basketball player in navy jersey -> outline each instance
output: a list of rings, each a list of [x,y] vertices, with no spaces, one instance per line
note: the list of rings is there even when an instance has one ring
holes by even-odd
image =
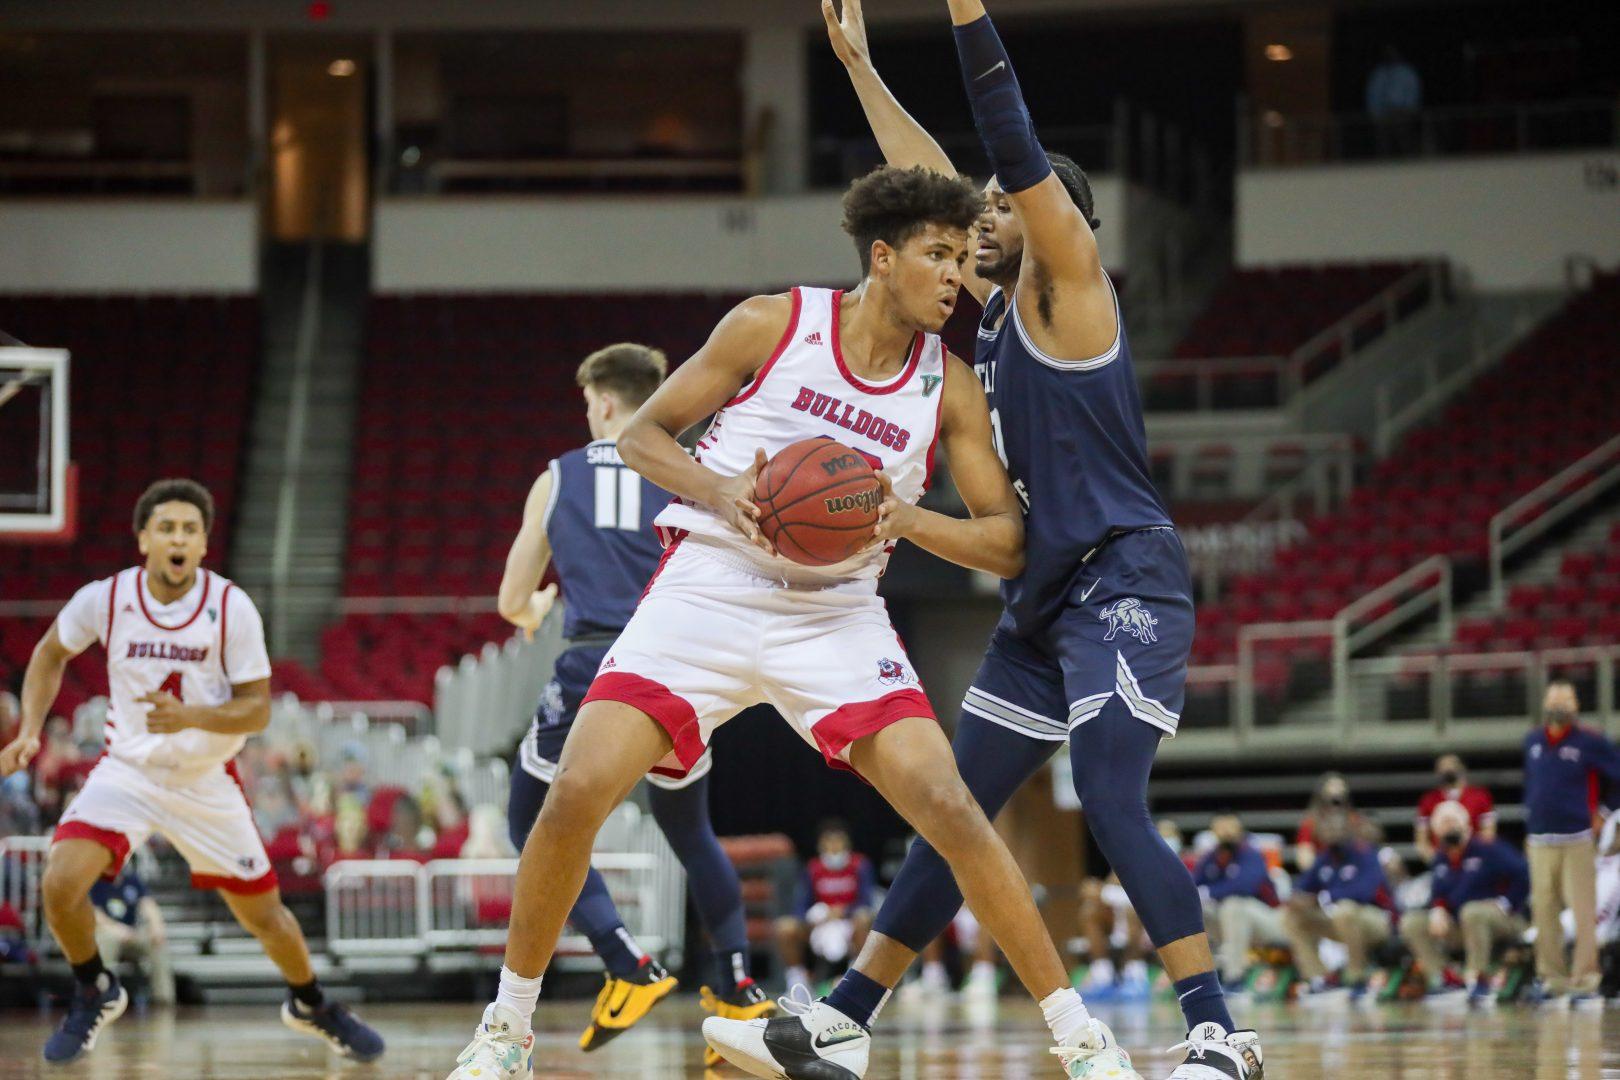
[[[1160,740],[1176,732],[1194,626],[1191,578],[1184,552],[1149,474],[1142,411],[1116,295],[1099,259],[1090,186],[1075,163],[1042,150],[1007,55],[980,0],[948,0],[965,86],[995,176],[987,186],[974,267],[963,283],[984,305],[975,366],[986,387],[997,443],[1025,511],[1027,558],[1024,573],[1003,583],[1004,613],[965,701],[954,745],[960,773],[991,816],[1068,739],[1074,779],[1094,836],[1120,879],[1172,978],[1187,1024],[1186,1056],[1171,1080],[1259,1080],[1264,1065],[1256,1032],[1234,1030],[1205,933],[1199,896],[1186,868],[1157,835],[1145,801],[1148,775]],[[892,887],[861,957],[834,996],[894,986],[920,950],[949,924],[960,899],[944,860],[919,839]],[[859,0],[844,0],[842,17],[822,0],[829,32],[889,163],[955,172],[945,154],[885,88],[870,62]]]
[[[595,673],[632,614],[658,563],[662,549],[653,531],[653,519],[670,501],[670,495],[625,467],[615,446],[618,435],[638,407],[660,386],[668,365],[662,351],[623,342],[588,355],[577,371],[593,441],[552,461],[530,490],[520,531],[509,553],[499,593],[499,613],[531,637],[555,601],[557,585],[536,589],[551,562],[566,593],[565,650],[559,655],[513,769],[508,820],[513,844],[521,851],[556,773],[562,747]],[[711,758],[707,753],[683,780],[648,776],[651,813],[688,872],[689,890],[716,952],[715,988],[702,987],[703,1008],[728,1019],[751,1020],[772,1014],[775,1005],[749,975],[745,912],[737,872],[719,844],[710,820],[708,798]],[[592,868],[568,921],[588,938],[606,968],[606,979],[579,1047],[595,1051],[641,1019],[677,986],[677,980],[641,948],[625,927],[600,873]]]

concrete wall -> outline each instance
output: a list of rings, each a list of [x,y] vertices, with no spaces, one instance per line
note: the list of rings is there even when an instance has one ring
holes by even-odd
[[[751,200],[732,197],[658,198],[505,198],[485,197],[382,200],[377,209],[374,251],[374,287],[377,291],[472,290],[571,291],[711,290],[734,291],[793,284],[841,284],[858,279],[858,265],[852,242],[840,229],[839,193],[816,193]],[[1111,177],[1093,181],[1099,216],[1111,224],[1099,233],[1104,262],[1112,269],[1125,270],[1125,184]]]
[[[1566,256],[1588,255],[1607,265],[1620,263],[1620,155],[1612,150],[1498,158],[1257,170],[1240,174],[1237,191],[1237,257],[1240,264],[1447,257],[1480,289],[1554,288],[1562,283]]]
[[[246,293],[257,289],[258,238],[256,206],[246,201],[174,201],[124,199],[116,200],[34,200],[0,203],[0,293],[73,292],[167,292]]]

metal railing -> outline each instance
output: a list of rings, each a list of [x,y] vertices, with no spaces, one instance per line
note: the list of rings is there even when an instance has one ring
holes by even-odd
[[[1335,719],[1342,737],[1355,719],[1349,694],[1349,666],[1354,653],[1372,645],[1431,611],[1437,612],[1439,635],[1442,641],[1450,641],[1455,633],[1452,600],[1453,578],[1451,562],[1444,556],[1437,555],[1426,559],[1341,609],[1333,619],[1334,633],[1333,674]]]
[[[49,836],[0,836],[0,905],[10,906],[22,923],[25,939],[31,943],[42,942],[47,935],[41,891],[45,863],[51,840]]]
[[[470,747],[475,753],[493,753],[511,745],[529,721],[564,644],[561,632],[564,611],[560,605],[552,610],[531,643],[516,635],[501,643],[488,642],[477,654],[463,656],[456,665],[441,667],[435,676],[434,728],[447,745]]]
[[[304,457],[314,356],[320,340],[324,243],[318,234],[310,243],[295,340],[293,374],[289,393],[287,431],[283,449],[282,472],[278,487],[271,564],[271,611],[270,642],[273,649],[284,650],[288,647],[289,601],[293,580],[292,555],[297,525],[298,495]]]
[[[1346,161],[1510,154],[1620,145],[1620,104],[1613,99],[1592,98],[1543,103],[1435,108],[1380,117],[1368,114],[1290,115],[1270,109],[1255,116],[1247,107],[1239,110],[1239,161],[1246,166],[1279,167]]]
[[[1597,499],[1620,482],[1620,434],[1605,442],[1494,515],[1489,524],[1490,585],[1495,606],[1500,609],[1506,602],[1505,563],[1516,553]]]
[[[518,862],[517,858],[435,860],[426,863],[392,860],[355,860],[336,862],[325,872],[328,948],[334,957],[421,957],[433,953],[478,951],[497,948],[506,941]],[[628,804],[619,809],[604,827],[591,863],[602,874],[630,932],[647,947],[678,962],[685,928],[685,881],[683,868],[649,815]],[[580,935],[565,935],[558,943],[559,954],[589,956],[591,943]]]
[[[1443,262],[1429,262],[1415,267],[1284,356],[1144,360],[1138,363],[1148,407],[1154,411],[1197,411],[1297,407],[1306,389],[1383,339],[1390,330],[1447,297],[1447,268]]]

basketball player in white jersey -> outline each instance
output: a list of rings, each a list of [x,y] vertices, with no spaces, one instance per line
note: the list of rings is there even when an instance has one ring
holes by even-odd
[[[706,344],[641,407],[618,440],[623,461],[677,498],[657,521],[666,534],[666,553],[638,609],[602,662],[563,749],[556,778],[522,854],[500,988],[451,1080],[526,1080],[533,1075],[531,1015],[564,920],[584,881],[595,836],[605,818],[649,768],[677,777],[700,761],[714,729],[748,706],[769,702],[832,767],[853,770],[877,788],[920,834],[939,844],[966,896],[1046,1011],[1061,1057],[1122,1059],[1105,1027],[1090,1017],[1073,988],[1014,861],[961,782],[948,745],[875,588],[894,543],[903,537],[952,562],[1009,577],[1022,567],[1022,524],[1017,500],[994,450],[984,393],[969,368],[946,352],[937,335],[954,308],[980,200],[971,183],[924,170],[882,169],[856,183],[844,198],[844,228],[856,241],[865,280],[852,292],[805,288],[744,301],[722,320]],[[776,555],[761,534],[752,484],[770,454],[816,435],[840,440],[880,465],[888,490],[871,545],[839,565],[810,569]],[[792,1016],[743,1026],[746,1039],[764,1043],[776,1065],[770,1074],[840,1080],[864,1073],[869,1038],[838,1002],[814,1002],[784,1001]],[[917,508],[941,444],[972,520],[960,520]],[[712,413],[711,425],[690,457],[675,436]],[[738,1063],[738,1045],[711,1038],[712,1049]]]
[[[55,833],[42,884],[46,918],[78,983],[66,1017],[43,1049],[47,1062],[69,1062],[93,1048],[101,1029],[125,1012],[128,994],[99,956],[90,891],[97,878],[115,879],[128,856],[154,832],[163,835],[189,863],[193,888],[216,889],[243,927],[256,936],[289,985],[281,1017],[290,1028],[323,1039],[351,1059],[372,1060],[385,1050],[379,1035],[321,992],[300,927],[285,905],[232,760],[249,736],[263,730],[270,717],[270,669],[260,616],[250,598],[230,581],[201,567],[215,508],[208,491],[193,480],[168,479],[152,484],[136,503],[134,528],[145,563],[79,589],[34,650],[23,683],[21,731],[0,753],[0,777],[27,767],[40,748],[39,736],[69,660],[98,641],[106,647],[111,701],[106,724],[106,752],[66,811]]]

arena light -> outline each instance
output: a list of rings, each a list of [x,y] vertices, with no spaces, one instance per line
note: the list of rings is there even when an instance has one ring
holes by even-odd
[[[328,68],[328,75],[335,77],[348,77],[354,75],[356,70],[356,65],[353,60],[344,58],[332,61]]]
[[[1267,59],[1276,62],[1286,62],[1292,60],[1294,55],[1292,50],[1289,46],[1279,43],[1273,43],[1266,46],[1264,52]]]

